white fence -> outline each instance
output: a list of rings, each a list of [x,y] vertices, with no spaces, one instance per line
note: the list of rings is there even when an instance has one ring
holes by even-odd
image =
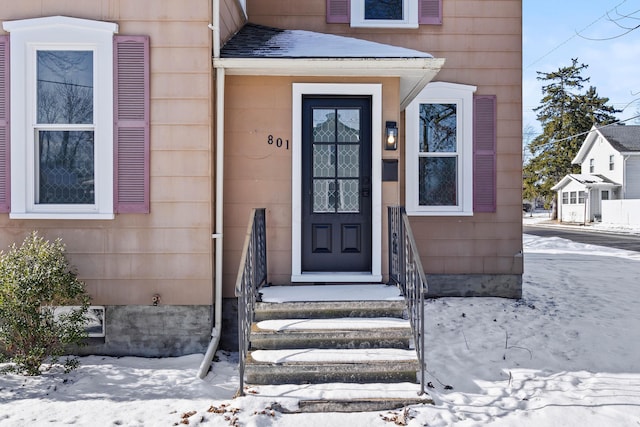
[[[626,225],[640,225],[640,199],[620,199],[616,200],[602,200],[602,222],[607,223]]]

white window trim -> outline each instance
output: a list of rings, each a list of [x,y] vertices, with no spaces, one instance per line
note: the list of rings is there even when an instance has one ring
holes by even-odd
[[[113,197],[113,36],[118,30],[117,24],[58,16],[50,17],[3,22],[3,28],[11,34],[11,141],[11,219],[114,219]],[[89,50],[94,52],[94,136],[95,186],[96,198],[94,205],[35,205],[35,161],[36,87],[36,52],[43,49],[50,50]]]
[[[351,0],[351,4],[350,23],[351,27],[385,28],[419,28],[418,9],[418,0],[402,0],[403,4],[404,19],[400,20],[371,20],[365,19],[365,0]]]
[[[382,129],[382,84],[338,84],[294,83],[292,89],[292,267],[291,282],[339,282],[343,281],[360,282],[379,282],[382,278],[381,268],[382,234],[382,200],[381,196],[382,180],[381,164],[382,154],[382,142],[381,131],[375,131]],[[370,95],[372,99],[371,111],[372,115],[372,187],[371,191],[372,201],[372,269],[370,273],[355,272],[351,273],[334,272],[318,273],[303,272],[301,268],[302,214],[301,206],[302,176],[302,96],[307,95]]]
[[[434,82],[427,85],[406,109],[406,198],[405,202],[407,214],[417,216],[473,216],[473,93],[477,90],[475,86],[441,82]],[[458,204],[454,206],[419,206],[419,115],[420,104],[427,103],[457,104],[457,129],[458,155],[459,159],[457,176],[458,182]]]

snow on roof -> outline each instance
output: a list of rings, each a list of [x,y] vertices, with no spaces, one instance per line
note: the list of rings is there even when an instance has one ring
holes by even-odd
[[[431,54],[411,49],[348,37],[302,30],[285,30],[248,23],[221,48],[221,58],[433,58]]]
[[[552,187],[552,190],[556,191],[564,187],[568,182],[572,180],[580,183],[588,187],[614,187],[621,186],[608,178],[602,175],[596,174],[567,174],[559,183]]]

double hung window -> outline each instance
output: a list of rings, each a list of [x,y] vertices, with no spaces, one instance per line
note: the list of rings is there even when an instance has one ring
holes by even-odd
[[[416,28],[423,24],[442,24],[442,0],[327,0],[327,23],[348,23],[351,27],[406,28]]]
[[[94,50],[56,50],[42,49],[35,52],[36,80],[36,98],[34,136],[34,205],[95,205],[95,156],[94,143],[95,139],[94,104],[93,88],[94,84],[93,60]]]
[[[351,27],[397,27],[418,28],[418,0],[351,0]]]
[[[406,109],[406,174],[407,184],[406,203],[407,213],[414,215],[473,215],[473,98],[474,86],[435,82],[428,85]]]
[[[0,211],[10,213],[10,217],[16,219],[113,219],[115,213],[149,213],[149,38],[144,36],[118,36],[115,23],[56,16],[51,17],[2,22],[3,27],[10,35],[0,37],[0,133],[0,157],[5,156],[8,162],[0,162]]]

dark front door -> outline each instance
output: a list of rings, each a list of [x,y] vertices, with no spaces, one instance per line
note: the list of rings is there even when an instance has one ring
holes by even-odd
[[[307,96],[303,98],[302,136],[302,272],[371,272],[371,97],[323,97]]]

